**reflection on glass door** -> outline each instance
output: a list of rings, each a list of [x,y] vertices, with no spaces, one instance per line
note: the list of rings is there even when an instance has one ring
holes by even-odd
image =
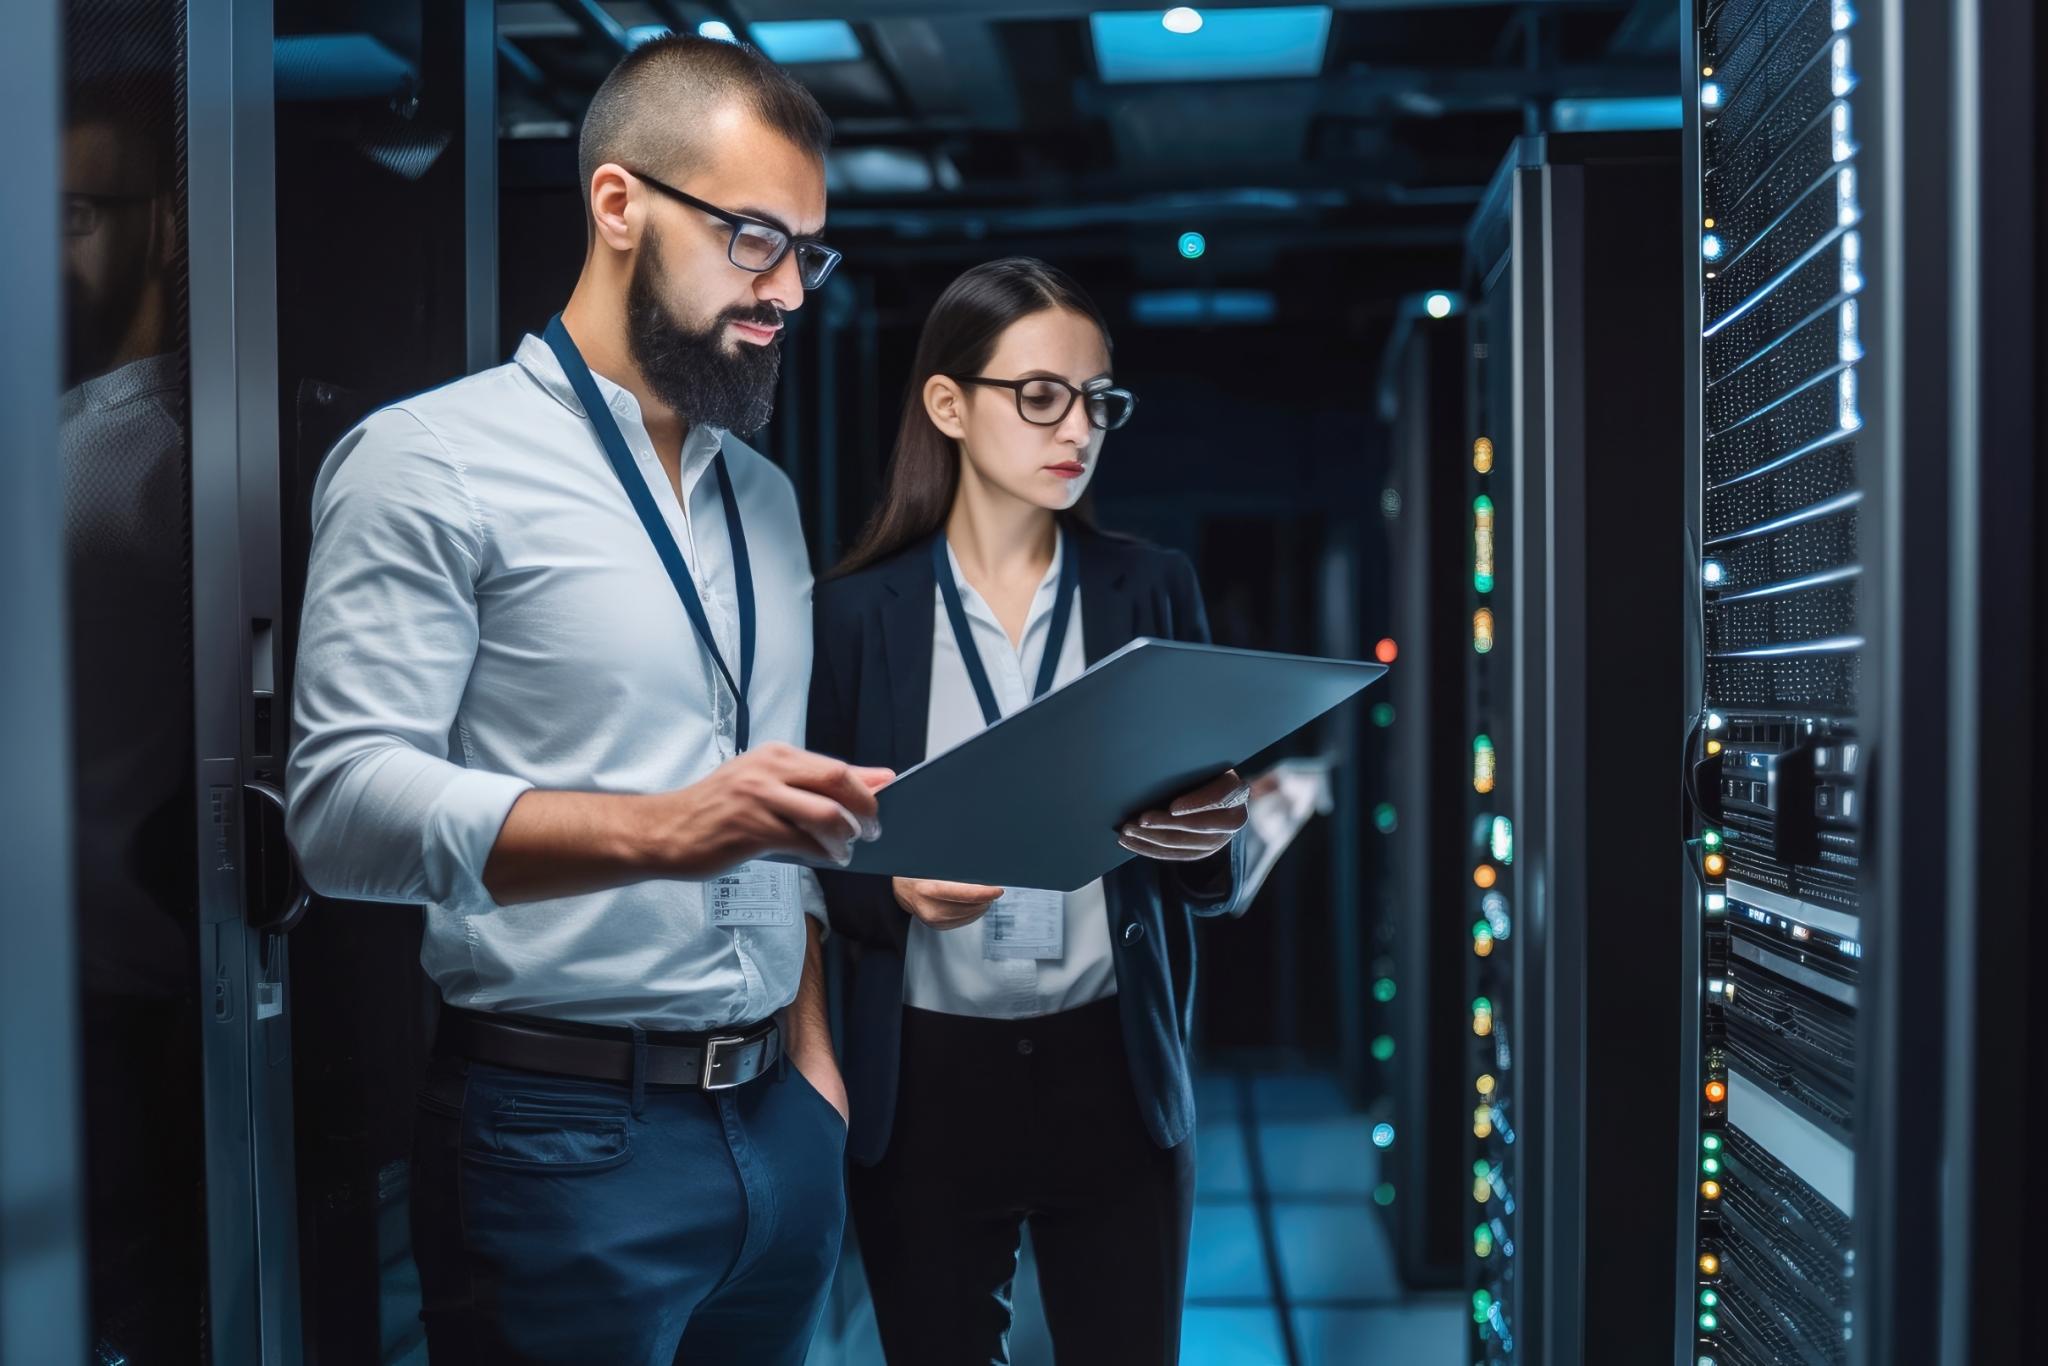
[[[192,1361],[206,1353],[205,1205],[200,1064],[191,637],[191,544],[184,121],[185,15],[177,0],[72,0],[64,6],[65,80],[60,164],[64,325],[60,431],[68,579],[76,906],[82,1024],[88,1284],[92,1336],[101,1361]]]

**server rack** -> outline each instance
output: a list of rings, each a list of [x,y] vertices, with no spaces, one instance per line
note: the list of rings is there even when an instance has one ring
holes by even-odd
[[[1688,523],[1703,540],[1688,608],[1706,651],[1694,688],[1704,728],[1687,757],[1701,777],[1693,832],[1699,883],[1684,900],[1707,963],[1698,1021],[1697,1146],[1683,1153],[1694,1236],[1679,1259],[1693,1301],[1677,1324],[1676,1361],[1987,1365],[2022,1360],[2029,1327],[2016,1305],[2041,1263],[2026,1234],[2042,1196],[2000,1160],[2040,1116],[2039,1088],[2011,1086],[2031,1065],[2025,1021],[2034,979],[2025,866],[2007,855],[2035,841],[2038,706],[2041,483],[2033,466],[2041,399],[2039,12],[2008,0],[1817,0],[1805,5],[1726,0],[1697,7],[1687,49],[1692,337]]]
[[[1635,1362],[1669,1324],[1676,1291],[1649,1249],[1676,1230],[1676,1211],[1644,1196],[1664,1187],[1678,1118],[1663,1089],[1684,1019],[1668,973],[1684,952],[1678,919],[1644,911],[1678,892],[1679,871],[1667,852],[1676,809],[1646,756],[1678,744],[1682,720],[1670,706],[1682,677],[1680,633],[1660,628],[1660,609],[1681,587],[1681,558],[1646,509],[1680,496],[1682,334],[1677,306],[1659,301],[1682,280],[1678,262],[1653,243],[1681,208],[1677,143],[1668,133],[1522,138],[1491,185],[1469,235],[1468,709],[1469,777],[1461,863],[1468,979],[1470,1194],[1477,1212],[1470,1254],[1474,1361],[1560,1363]]]
[[[1683,1154],[1692,1228],[1680,1359],[1740,1366],[1784,1362],[1847,1364],[1858,1335],[1858,1287],[1875,1269],[1859,1260],[1859,1154],[1895,1118],[1870,1105],[1867,828],[1870,785],[1873,576],[1864,573],[1876,535],[1875,458],[1865,431],[1867,194],[1863,142],[1873,124],[1856,75],[1867,29],[1850,0],[1727,0],[1703,7],[1692,57],[1688,256],[1696,262],[1688,471],[1689,531],[1699,549],[1688,589],[1699,657],[1682,783],[1692,807],[1685,906],[1700,955],[1691,1143]]]
[[[1407,300],[1381,372],[1380,411],[1392,424],[1389,484],[1381,500],[1389,525],[1393,636],[1400,649],[1387,697],[1374,703],[1369,718],[1388,734],[1393,801],[1375,812],[1389,832],[1388,920],[1393,931],[1386,972],[1375,971],[1371,994],[1390,1017],[1399,1049],[1389,1060],[1393,1124],[1375,1129],[1398,1197],[1389,1209],[1403,1280],[1409,1287],[1456,1284],[1463,1269],[1467,1200],[1458,1175],[1467,1168],[1452,1120],[1471,1083],[1465,1074],[1464,965],[1469,951],[1446,927],[1463,924],[1464,729],[1463,682],[1468,654],[1463,586],[1468,580],[1465,516],[1464,318],[1430,318],[1424,297]]]

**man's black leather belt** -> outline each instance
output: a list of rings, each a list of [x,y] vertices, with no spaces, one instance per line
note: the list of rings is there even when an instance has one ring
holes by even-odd
[[[636,1048],[629,1030],[467,1010],[444,1005],[436,1041],[436,1051],[492,1065],[559,1075],[631,1084]],[[772,1018],[754,1025],[700,1034],[646,1032],[641,1078],[645,1084],[696,1087],[715,1091],[741,1085],[767,1072],[782,1056],[782,1043],[777,1022]]]

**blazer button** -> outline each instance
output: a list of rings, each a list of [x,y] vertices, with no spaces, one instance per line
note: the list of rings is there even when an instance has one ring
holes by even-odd
[[[1137,943],[1144,936],[1144,925],[1139,922],[1133,922],[1126,925],[1123,931],[1123,940],[1128,945]]]

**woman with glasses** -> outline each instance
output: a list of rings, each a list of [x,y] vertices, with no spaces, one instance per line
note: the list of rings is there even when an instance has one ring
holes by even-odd
[[[892,1364],[1003,1360],[1021,1229],[1030,1224],[1047,1316],[1061,1363],[1171,1363],[1177,1359],[1194,1172],[1192,1095],[1185,1058],[1194,952],[1191,917],[1235,910],[1246,787],[1229,771],[1159,810],[1133,813],[1118,833],[1136,858],[1076,893],[824,873],[831,923],[858,954],[844,1052],[852,1119],[849,1196],[885,1349]],[[818,590],[809,743],[822,752],[899,771],[966,740],[1140,635],[1205,642],[1207,619],[1187,558],[1095,529],[1085,498],[1111,432],[1130,419],[1136,400],[1112,379],[1109,333],[1099,312],[1072,279],[1039,261],[1013,258],[971,269],[944,292],[924,327],[883,500],[845,564]]]

